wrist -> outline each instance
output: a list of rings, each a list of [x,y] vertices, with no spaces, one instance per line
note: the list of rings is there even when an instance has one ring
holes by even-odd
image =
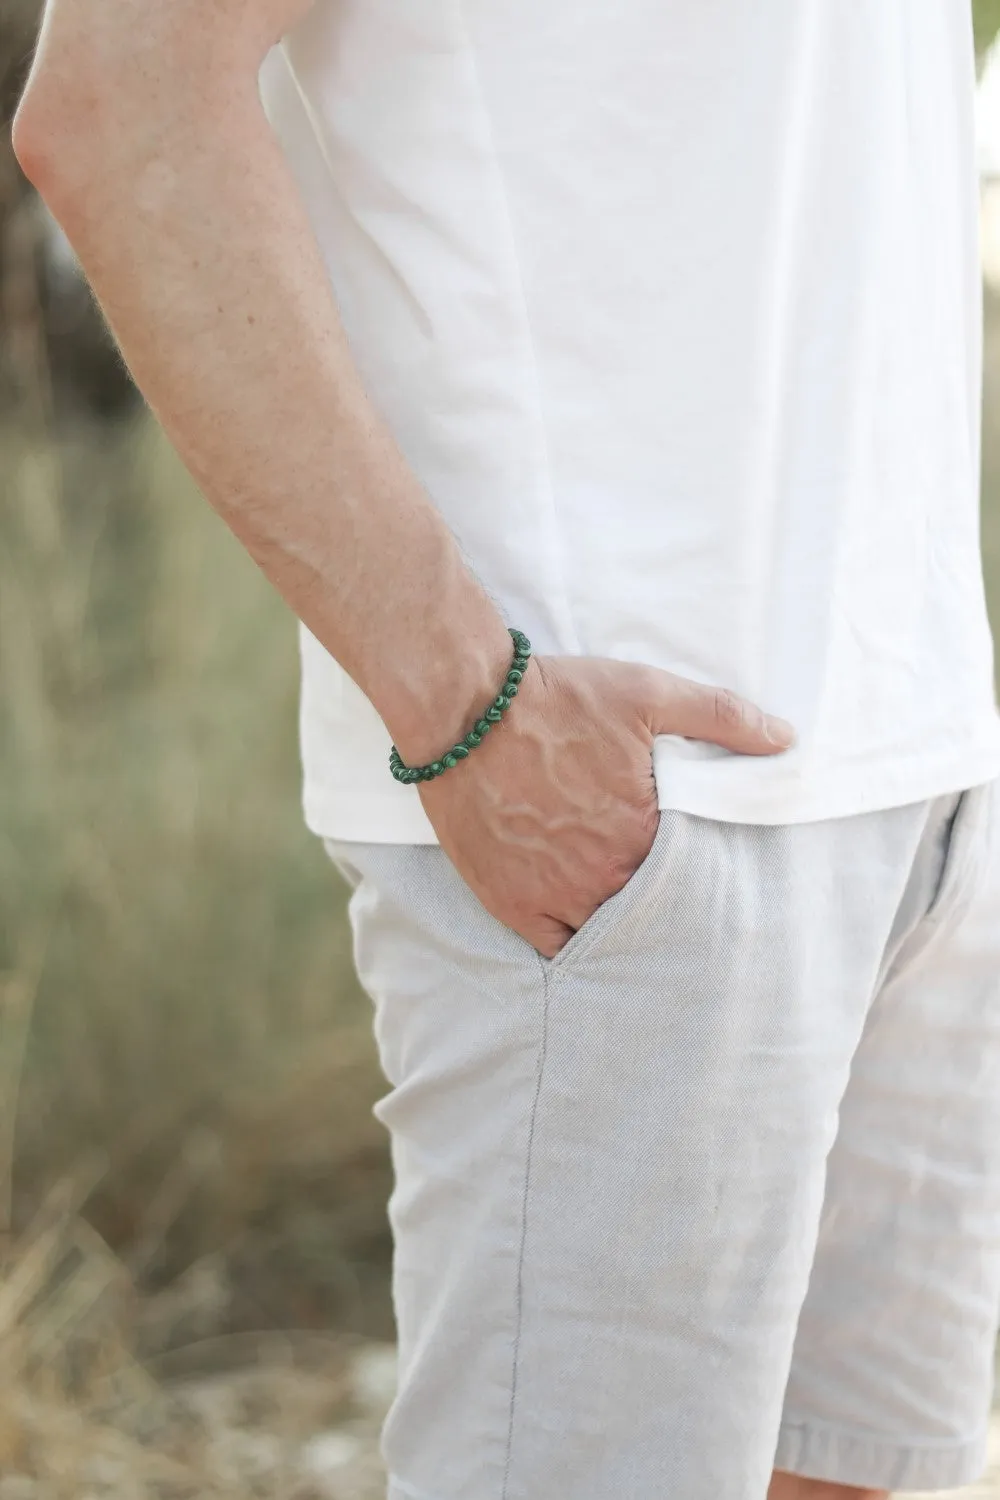
[[[499,617],[477,633],[465,636],[446,629],[439,644],[432,638],[427,639],[419,673],[408,673],[397,686],[384,718],[399,753],[407,765],[422,765],[434,761],[473,728],[497,695],[510,667],[513,654],[512,639]]]

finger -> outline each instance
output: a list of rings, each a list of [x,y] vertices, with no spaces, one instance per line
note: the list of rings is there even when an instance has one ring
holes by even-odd
[[[658,687],[647,717],[653,734],[671,734],[712,743],[744,755],[773,755],[786,750],[795,743],[795,730],[787,721],[765,713],[755,705],[729,690],[707,687],[670,674],[657,672],[655,676]]]
[[[526,934],[528,940],[544,958],[552,959],[563,949],[574,934],[574,928],[554,918],[541,918],[534,924],[530,935]]]

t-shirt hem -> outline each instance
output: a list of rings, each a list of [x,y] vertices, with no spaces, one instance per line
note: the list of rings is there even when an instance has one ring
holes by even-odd
[[[340,842],[376,843],[417,845],[439,843],[436,834],[420,803],[418,791],[412,787],[404,789],[409,806],[401,806],[399,798],[385,799],[376,796],[359,794],[357,787],[347,784],[335,786],[327,782],[321,790],[307,787],[303,801],[303,810],[307,828],[321,839]]]
[[[903,764],[896,761],[846,771],[841,767],[812,766],[808,775],[752,786],[742,777],[739,788],[721,786],[718,762],[656,760],[659,807],[721,822],[766,825],[785,825],[818,822],[864,814],[916,803],[968,790],[1000,778],[1000,733],[989,744],[961,754]],[[320,788],[307,784],[304,796],[305,821],[310,831],[326,841],[434,845],[438,839],[414,788],[391,788],[391,799],[361,794],[356,785],[326,783]]]
[[[718,768],[707,762],[670,763],[656,769],[660,809],[677,811],[715,821],[776,826],[821,822],[884,811],[966,791],[1000,778],[1000,743],[994,742],[964,755],[905,764],[868,765],[857,770],[813,768],[808,779],[779,781],[764,785],[727,788],[711,773]]]

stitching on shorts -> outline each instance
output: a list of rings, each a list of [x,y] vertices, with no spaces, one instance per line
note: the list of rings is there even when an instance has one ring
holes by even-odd
[[[809,1419],[800,1419],[790,1416],[781,1421],[781,1432],[820,1436],[843,1440],[860,1445],[866,1445],[879,1452],[908,1454],[925,1453],[958,1453],[974,1450],[986,1441],[989,1429],[980,1429],[976,1435],[963,1440],[947,1439],[917,1440],[902,1442],[887,1440],[871,1433],[845,1425],[835,1425]]]
[[[538,965],[542,983],[542,1024],[535,1086],[529,1121],[521,1215],[521,1227],[515,1286],[514,1334],[507,1442],[501,1496],[501,1500],[507,1500],[511,1468],[523,1316],[523,1274],[525,1261],[533,1155],[537,1120],[546,1064],[550,991],[548,971],[539,956]]]
[[[575,965],[609,932],[636,910],[641,910],[641,905],[656,888],[668,856],[662,849],[668,841],[668,815],[661,810],[652,845],[646,857],[624,886],[610,896],[569,940],[565,946],[554,958],[542,960],[546,972],[552,974],[568,970],[572,972]]]

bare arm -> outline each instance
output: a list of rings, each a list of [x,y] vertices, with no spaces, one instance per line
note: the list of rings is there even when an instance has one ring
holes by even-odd
[[[409,762],[431,760],[469,728],[500,683],[510,659],[510,641],[495,607],[464,565],[455,542],[363,392],[302,202],[257,98],[257,73],[268,48],[309,8],[303,0],[48,0],[38,55],[15,126],[15,149],[74,246],[138,383],[206,495],[297,613],[370,697]],[[707,738],[745,753],[772,754],[789,740],[750,705],[646,667],[551,658],[532,664],[506,726],[457,770],[419,790],[443,845],[487,907],[549,954],[633,871],[650,846],[657,817],[650,754],[654,732]]]
[[[255,78],[266,50],[306,7],[296,0],[55,0],[48,5],[37,61],[14,129],[18,155],[64,225],[142,390],[203,490],[294,609],[358,682],[413,757],[434,754],[443,719],[466,716],[468,702],[488,699],[510,650],[503,622],[461,561],[457,547],[364,395],[339,322],[322,260],[293,181],[259,104]],[[465,622],[460,644],[453,629],[456,619]]]

